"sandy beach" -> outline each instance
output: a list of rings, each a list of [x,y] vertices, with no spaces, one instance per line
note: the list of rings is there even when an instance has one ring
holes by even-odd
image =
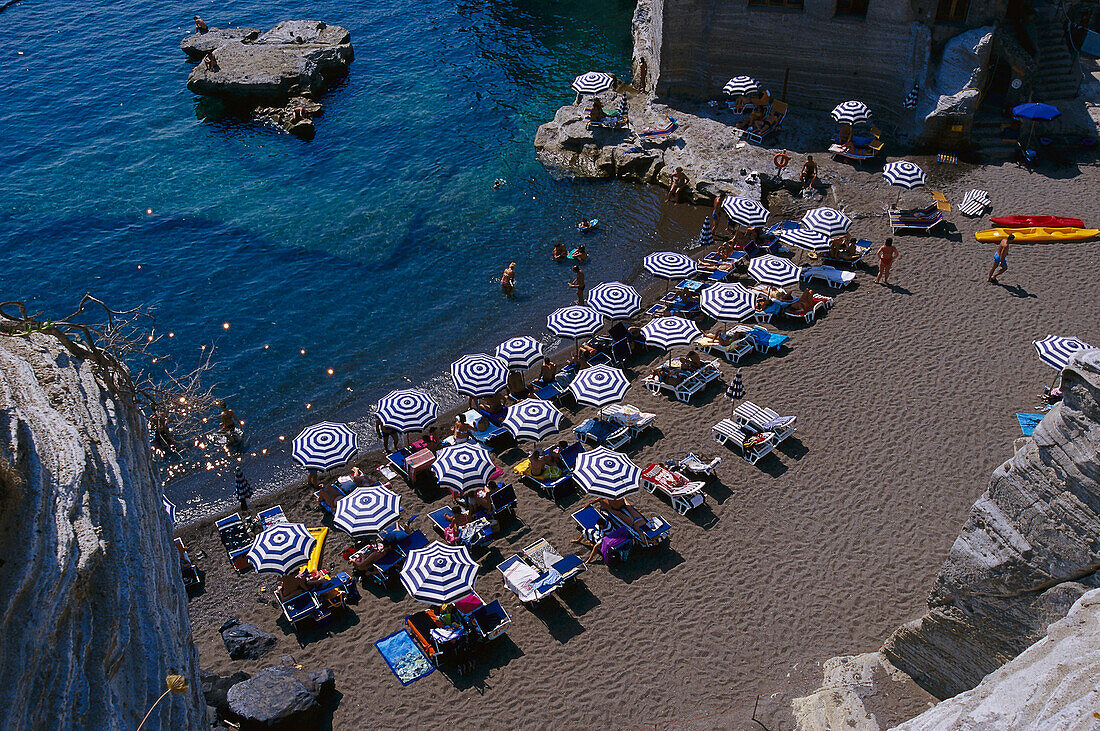
[[[624,402],[657,414],[658,433],[634,442],[626,452],[640,467],[694,453],[723,458],[704,507],[683,517],[657,497],[641,491],[633,500],[643,512],[660,514],[674,525],[669,547],[651,553],[635,550],[626,564],[593,564],[578,585],[530,611],[504,588],[495,564],[541,536],[565,551],[576,533],[569,511],[517,484],[519,523],[481,554],[477,590],[484,598],[500,598],[514,621],[506,637],[471,676],[457,677],[438,672],[402,688],[372,644],[400,628],[404,617],[424,607],[396,589],[385,593],[367,588],[349,615],[319,632],[291,633],[271,602],[275,576],[234,573],[209,522],[182,531],[189,546],[205,551],[206,591],[189,602],[193,633],[203,668],[222,674],[258,670],[288,656],[308,669],[332,667],[341,696],[333,728],[431,728],[462,725],[489,728],[750,728],[755,697],[763,692],[757,716],[770,729],[792,728],[788,699],[816,687],[824,659],[876,649],[896,626],[923,613],[928,589],[971,504],[1021,432],[1013,413],[1038,411],[1038,394],[1055,374],[1036,357],[1031,342],[1050,334],[1072,335],[1100,344],[1100,329],[1084,305],[1095,297],[1100,269],[1100,242],[1016,245],[998,287],[986,281],[995,245],[975,243],[973,232],[991,225],[951,212],[957,233],[895,237],[900,254],[890,287],[874,284],[873,270],[861,269],[856,285],[836,295],[836,306],[813,325],[774,324],[791,337],[785,352],[742,360],[746,399],[799,418],[797,434],[754,467],[711,440],[710,427],[730,412],[723,390],[735,367],[722,364],[724,378],[687,405],[646,392],[639,380],[663,354],[655,350],[631,363],[632,388]],[[945,166],[925,157],[910,157],[929,173],[929,189],[943,191],[954,205],[970,187],[989,190],[995,214],[1054,213],[1100,222],[1095,161],[1034,173],[1016,166]],[[823,171],[838,175],[837,196],[855,220],[852,233],[880,243],[889,233],[883,207],[898,195],[874,172],[821,159]],[[258,662],[231,661],[216,630],[231,615],[278,636],[277,647]],[[303,488],[276,496],[292,520],[321,526],[323,515]],[[882,725],[915,715],[932,699],[918,696],[900,701]],[[344,534],[331,531],[322,563],[343,569]],[[406,484],[394,482],[407,513],[424,513],[427,506]],[[593,411],[567,408],[561,438]],[[499,456],[509,466],[522,457],[514,448]],[[928,192],[917,190],[902,197],[926,204]],[[774,201],[773,211],[789,215],[786,202]],[[517,334],[501,322],[499,340]],[[707,209],[688,213],[701,223]],[[416,526],[433,533],[424,518]]]

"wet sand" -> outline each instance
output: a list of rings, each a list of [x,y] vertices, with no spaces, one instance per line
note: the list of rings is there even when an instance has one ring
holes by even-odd
[[[1013,412],[1038,410],[1038,394],[1055,374],[1036,358],[1031,340],[1062,333],[1100,344],[1100,328],[1090,314],[1100,272],[1100,242],[1017,245],[999,287],[986,282],[994,246],[973,241],[973,232],[989,221],[950,213],[957,236],[899,236],[893,286],[876,285],[866,268],[828,314],[811,326],[775,323],[792,338],[786,352],[743,360],[746,399],[798,417],[797,434],[754,468],[711,440],[710,427],[730,412],[723,391],[734,366],[722,364],[724,378],[687,405],[647,393],[638,381],[660,352],[632,363],[633,386],[625,401],[658,414],[658,433],[633,444],[627,452],[640,467],[695,452],[723,459],[705,507],[684,518],[658,497],[642,492],[633,499],[643,512],[661,514],[674,525],[669,547],[650,553],[635,549],[626,565],[593,564],[579,585],[530,612],[505,590],[494,565],[541,536],[566,551],[576,533],[568,511],[518,485],[520,523],[477,558],[483,567],[476,588],[487,600],[498,596],[514,619],[508,634],[471,676],[456,677],[437,672],[403,689],[373,646],[423,606],[400,594],[366,589],[361,602],[324,632],[293,635],[270,602],[274,576],[233,573],[210,526],[195,526],[183,532],[190,545],[205,550],[206,592],[189,603],[202,667],[222,673],[257,670],[289,656],[306,667],[332,666],[342,698],[334,718],[335,728],[552,727],[750,728],[754,696],[764,692],[758,715],[771,729],[792,727],[786,699],[817,686],[820,663],[831,656],[875,650],[896,626],[923,613],[928,589],[971,504],[1020,434]],[[925,158],[913,158],[929,171],[929,186],[956,204],[971,186],[990,191],[995,213],[1056,213],[1100,221],[1095,164],[1034,174],[1014,166],[942,166]],[[852,232],[880,243],[889,232],[881,207],[897,196],[876,173],[823,161],[824,171],[839,171],[846,179],[837,192],[857,218]],[[278,647],[258,662],[230,661],[216,630],[231,614],[276,634]],[[321,515],[300,487],[277,496],[291,518],[320,526]],[[339,553],[349,541],[334,530],[325,549],[324,564],[344,568]],[[393,484],[410,514],[428,508],[404,482]],[[563,432],[592,414],[588,408],[567,410]],[[883,726],[920,710],[917,702],[899,705]],[[502,456],[510,465],[520,458],[514,449]],[[903,195],[926,203],[927,192]],[[514,334],[502,323],[500,340]]]

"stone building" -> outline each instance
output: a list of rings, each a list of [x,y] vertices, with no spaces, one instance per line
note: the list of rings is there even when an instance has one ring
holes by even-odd
[[[983,110],[988,110],[987,133],[999,132],[1004,108],[1023,101],[1052,101],[1076,96],[1080,76],[1077,60],[1066,40],[1065,13],[1045,0],[915,0],[640,0],[634,23],[634,78],[659,98],[705,100],[721,98],[721,88],[732,75],[747,74],[760,80],[773,94],[797,107],[827,110],[847,99],[860,99],[874,110],[877,122],[903,134],[942,147],[965,147],[983,134]],[[916,107],[902,104],[915,88]]]

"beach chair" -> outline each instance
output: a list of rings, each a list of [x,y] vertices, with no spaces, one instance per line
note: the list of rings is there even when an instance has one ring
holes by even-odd
[[[729,419],[724,419],[712,427],[712,437],[717,443],[735,447],[746,461],[754,465],[765,456],[773,451],[777,445],[774,434],[753,432]]]
[[[238,572],[248,571],[250,567],[246,557],[253,541],[253,537],[248,527],[239,514],[234,514],[215,522],[215,527],[231,563]]]
[[[189,555],[184,546],[182,538],[176,537],[173,542],[177,546],[180,558],[180,567],[183,583],[188,593],[201,587],[202,583],[202,577],[192,562]]]
[[[523,549],[522,554],[524,560],[528,563],[541,571],[556,570],[561,577],[561,583],[564,587],[588,570],[587,564],[577,554],[570,554],[563,557],[545,538],[541,538]]]
[[[475,427],[483,416],[479,410],[472,409],[464,413],[467,423],[471,425],[470,435],[479,443],[491,449],[502,446],[512,441],[511,433],[505,428],[489,421],[481,431]]]
[[[766,354],[773,350],[777,350],[783,346],[789,339],[788,335],[772,332],[764,328],[757,326],[749,330],[748,335],[752,340],[758,352]]]
[[[280,523],[285,523],[289,522],[281,505],[277,505],[259,512],[257,516],[261,523],[264,529]]]
[[[552,594],[560,585],[560,576],[553,572],[540,572],[528,564],[516,553],[495,567],[501,573],[506,588],[518,597],[523,604],[535,604]]]
[[[757,310],[753,313],[753,319],[759,323],[770,323],[776,315],[780,314],[784,308],[784,302],[773,301],[763,309]]]
[[[617,449],[628,443],[631,439],[631,433],[629,429],[616,423],[600,418],[590,418],[574,429],[574,435],[580,440],[585,443]]]
[[[710,338],[708,334],[704,334],[694,344],[697,350],[713,355],[717,355],[734,364],[738,364],[741,359],[753,352],[755,347],[753,341],[747,336],[738,339],[725,346],[721,345],[717,340]]]
[[[855,272],[840,269],[826,265],[811,267],[805,267],[802,271],[802,280],[808,284],[815,281],[821,281],[831,288],[840,289],[854,282],[856,278]]]
[[[639,132],[635,132],[635,137],[637,144],[642,145],[649,143],[657,144],[668,140],[678,129],[678,124],[675,119],[670,116],[668,119],[668,123],[664,128]]]
[[[586,537],[596,536],[609,530],[612,526],[609,520],[596,507],[589,505],[571,515],[577,525],[578,530]],[[628,559],[630,550],[634,542],[633,538],[610,549],[608,557],[624,562]]]
[[[512,519],[516,519],[516,510],[517,498],[514,487],[510,484],[504,484],[490,494],[489,499],[492,506],[492,517],[499,519],[505,517]]]
[[[825,309],[824,303],[820,303],[815,300],[812,304],[804,304],[800,302],[796,302],[783,310],[782,314],[788,318],[801,320],[808,324],[812,324],[816,318],[817,314]]]
[[[933,204],[923,209],[897,209],[892,207],[888,209],[891,229],[894,233],[901,230],[915,230],[923,232],[928,232],[944,223],[942,212]]]
[[[733,420],[740,425],[758,432],[770,431],[774,433],[777,443],[781,442],[790,436],[795,432],[797,420],[796,416],[781,416],[776,412],[770,409],[760,407],[750,401],[742,401],[735,408],[732,415]]]
[[[694,453],[689,453],[686,457],[679,461],[679,468],[698,476],[709,477],[714,476],[717,468],[721,463],[721,457],[715,457],[708,461]]]
[[[539,479],[530,475],[525,471],[530,461],[525,459],[512,468],[520,475],[521,483],[535,490],[558,504],[576,489],[570,471],[566,468],[556,479]],[[580,442],[575,442],[565,449],[576,449],[580,451],[584,451],[583,447]]]
[[[472,521],[460,530],[458,543],[470,547],[486,545],[490,542],[494,536],[492,529],[487,518],[480,518]],[[428,513],[428,517],[439,534],[445,538],[447,529],[450,525],[453,513],[448,505]]]
[[[609,511],[599,511],[611,524],[613,528],[625,528],[630,534],[638,546],[645,548],[653,548],[667,544],[671,536],[672,526],[662,516],[656,516],[648,519],[638,511],[636,506],[631,506],[640,517],[646,520],[646,525],[642,528],[637,528],[629,521],[615,512]]]
[[[512,621],[507,612],[498,600],[487,603],[474,591],[455,602],[455,607],[463,618],[464,625],[477,640],[482,644],[490,642],[505,634]]]
[[[642,411],[630,404],[611,404],[601,408],[597,413],[597,418],[606,420],[627,428],[632,438],[636,438],[648,429],[654,426],[656,421],[656,414]]]
[[[787,113],[787,104],[782,101],[775,101],[771,106],[764,119],[765,128],[759,131],[755,131],[750,129],[743,130],[742,136],[758,144],[763,142],[766,138],[780,129]]]
[[[700,481],[693,481],[681,474],[670,470],[661,464],[652,463],[641,473],[641,485],[651,493],[659,492],[667,497],[674,509],[681,515],[686,515],[691,509],[704,505],[706,496],[702,491],[704,483]]]
[[[304,592],[296,596],[288,599],[278,598],[284,618],[296,629],[301,623],[318,619],[322,610],[321,604],[317,597],[311,592]]]
[[[943,193],[938,191],[930,191],[933,199],[938,210],[945,212],[950,212],[953,208]]]

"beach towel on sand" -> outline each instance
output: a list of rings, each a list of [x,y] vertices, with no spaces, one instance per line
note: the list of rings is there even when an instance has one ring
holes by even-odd
[[[1044,415],[1042,414],[1018,413],[1016,415],[1023,434],[1026,436],[1031,436]]]

